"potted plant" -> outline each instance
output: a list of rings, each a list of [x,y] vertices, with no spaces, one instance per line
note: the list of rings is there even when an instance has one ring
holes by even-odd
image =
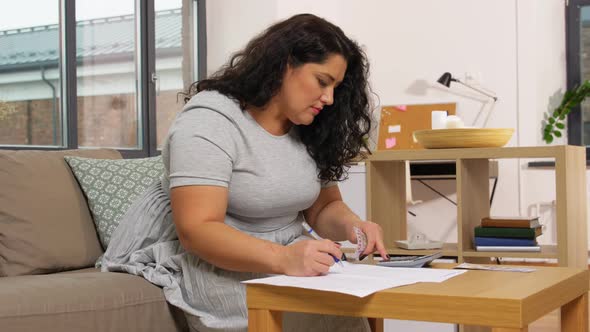
[[[543,140],[548,144],[554,141],[554,137],[562,137],[562,130],[566,128],[564,122],[568,114],[571,112],[572,108],[580,104],[586,97],[590,95],[590,80],[584,81],[584,83],[577,87],[566,91],[559,106],[548,116],[543,131]]]

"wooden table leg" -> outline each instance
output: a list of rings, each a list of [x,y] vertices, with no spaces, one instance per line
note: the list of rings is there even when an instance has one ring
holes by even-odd
[[[248,332],[282,332],[282,313],[278,311],[273,311],[261,309],[248,309]]]
[[[585,294],[573,300],[565,305],[561,309],[561,332],[589,332],[588,328],[589,320],[588,316],[589,312],[588,301],[588,293]]]
[[[372,332],[384,332],[384,322],[383,318],[368,318],[368,321]]]

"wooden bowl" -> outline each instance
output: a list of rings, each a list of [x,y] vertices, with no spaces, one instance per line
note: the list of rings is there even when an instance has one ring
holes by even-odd
[[[420,130],[413,133],[415,140],[426,148],[429,149],[454,148],[473,148],[496,147],[501,147],[508,143],[514,132],[514,128],[454,128],[452,129]]]

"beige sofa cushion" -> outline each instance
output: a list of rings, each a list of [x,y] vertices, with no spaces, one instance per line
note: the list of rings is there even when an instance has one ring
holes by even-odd
[[[140,277],[122,273],[99,272],[88,269],[75,273],[58,273],[54,274],[0,278],[0,328],[1,332],[40,331],[46,332],[81,331],[93,332],[108,331],[188,331],[183,312],[168,305],[161,289]]]
[[[85,198],[75,178],[64,160],[64,155],[73,155],[92,158],[113,159],[121,159],[119,151],[107,149],[92,150],[42,151],[0,151],[0,230],[0,276],[10,276],[48,273],[92,266],[102,252]]]

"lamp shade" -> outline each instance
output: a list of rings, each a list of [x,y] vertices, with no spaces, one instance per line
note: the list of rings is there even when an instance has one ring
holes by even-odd
[[[450,87],[450,84],[452,80],[452,76],[451,73],[447,72],[446,72],[436,81],[439,83],[447,87]]]

